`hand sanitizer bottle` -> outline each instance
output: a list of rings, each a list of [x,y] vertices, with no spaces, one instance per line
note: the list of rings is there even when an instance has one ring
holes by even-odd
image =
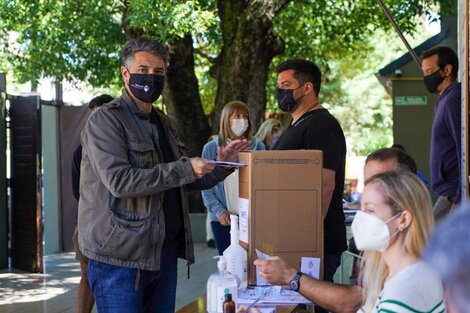
[[[231,237],[231,245],[222,253],[227,263],[227,271],[234,275],[237,279],[239,289],[240,288],[247,288],[247,252],[244,248],[240,246],[239,241],[239,233],[238,216],[232,214],[230,215],[231,223],[231,229],[230,233]]]
[[[216,256],[213,258],[219,258],[219,261],[217,262],[218,272],[212,274],[209,278],[207,284],[207,312],[212,313],[223,313],[223,304],[225,300],[225,294],[229,293],[236,297],[238,293],[238,286],[237,281],[234,276],[226,271],[226,262],[224,256]]]

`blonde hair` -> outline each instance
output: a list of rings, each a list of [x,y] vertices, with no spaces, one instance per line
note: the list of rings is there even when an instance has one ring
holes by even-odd
[[[248,108],[246,104],[238,100],[234,100],[227,103],[224,107],[221,113],[220,122],[219,141],[219,145],[223,147],[227,145],[227,139],[229,138],[230,130],[230,118],[234,112],[239,111],[247,112],[246,113],[248,117],[248,127],[242,137],[245,139],[251,140],[252,136],[251,128],[252,128],[249,116],[249,112]]]
[[[268,144],[266,140],[269,134],[271,134],[274,127],[278,127],[280,129],[282,128],[281,123],[278,119],[271,118],[266,120],[261,124],[261,125],[258,131],[255,135],[254,137],[258,139],[264,143],[264,144]]]
[[[378,185],[386,203],[390,205],[395,215],[405,210],[409,211],[413,217],[410,226],[403,230],[404,242],[404,250],[408,253],[416,257],[420,258],[427,239],[434,226],[434,219],[432,211],[432,203],[428,190],[417,176],[409,171],[397,170],[378,174],[373,176],[365,184],[376,184]],[[372,311],[376,301],[379,297],[384,284],[385,280],[389,274],[389,269],[380,252],[375,252],[369,251],[364,253],[362,264],[363,269],[362,273],[363,293],[363,308],[364,312],[368,312]]]

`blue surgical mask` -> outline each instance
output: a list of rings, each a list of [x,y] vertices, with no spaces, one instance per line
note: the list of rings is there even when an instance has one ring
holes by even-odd
[[[272,147],[277,143],[279,138],[275,137],[277,138],[273,137],[271,141],[271,147]]]

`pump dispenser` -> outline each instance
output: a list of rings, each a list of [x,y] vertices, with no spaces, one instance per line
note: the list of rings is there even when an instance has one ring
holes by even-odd
[[[227,271],[234,275],[237,280],[239,288],[247,288],[247,253],[245,249],[240,246],[239,241],[239,233],[238,216],[232,214],[230,215],[231,223],[231,228],[230,232],[231,238],[231,245],[222,253],[227,263]]]
[[[227,272],[226,267],[226,261],[224,256],[216,256],[213,258],[219,258],[219,261],[217,262],[218,272],[212,274],[209,278],[207,284],[207,312],[212,313],[223,313],[223,304],[225,300],[225,294],[228,293],[232,294],[235,298],[238,293],[237,287],[238,285],[235,276]]]

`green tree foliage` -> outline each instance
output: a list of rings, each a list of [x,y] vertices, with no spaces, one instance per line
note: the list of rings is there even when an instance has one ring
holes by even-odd
[[[119,67],[119,54],[126,39],[142,34],[157,38],[170,44],[190,34],[192,38],[195,54],[193,71],[198,75],[200,100],[193,103],[201,103],[206,114],[220,109],[220,105],[214,106],[217,96],[229,84],[232,89],[236,87],[232,83],[240,77],[237,73],[220,78],[217,67],[222,57],[246,53],[239,45],[250,47],[253,43],[249,37],[233,35],[244,27],[229,29],[245,22],[252,27],[257,25],[254,20],[266,20],[267,30],[270,40],[282,39],[284,53],[274,59],[269,70],[268,84],[251,84],[267,93],[268,110],[275,110],[275,76],[272,66],[289,57],[306,58],[318,62],[325,74],[323,92],[325,101],[340,118],[351,137],[370,136],[373,129],[391,128],[389,109],[384,109],[385,98],[365,90],[361,97],[370,96],[372,100],[365,104],[352,94],[345,95],[345,87],[357,88],[348,78],[372,75],[377,65],[369,56],[382,57],[374,53],[384,46],[376,46],[370,39],[381,29],[390,34],[391,26],[375,0],[370,0],[254,0],[250,1],[208,0],[191,1],[161,0],[88,0],[84,1],[34,0],[5,0],[0,2],[0,47],[7,62],[0,62],[0,70],[6,70],[6,64],[12,65],[15,77],[21,82],[36,81],[42,77],[52,77],[56,80],[84,81],[94,86],[120,86]],[[439,1],[435,0],[385,0],[386,4],[404,32],[412,33],[417,24],[416,16],[431,16],[430,11]],[[372,102],[373,108],[383,108],[380,112],[373,111],[367,120],[359,114],[348,120],[342,112],[354,112],[351,107],[361,108]],[[256,112],[263,112],[267,103],[257,103]],[[354,151],[359,153],[369,149],[358,144]],[[254,69],[250,68],[243,63],[240,67],[253,73]],[[252,62],[249,57],[239,57],[244,62]],[[372,129],[370,134],[358,129]],[[443,0],[444,6],[452,0]]]
[[[77,1],[56,1],[52,0],[34,1],[14,1],[8,0],[0,2],[0,39],[5,50],[8,62],[14,65],[14,73],[19,82],[35,81],[42,77],[52,77],[59,81],[66,80],[71,81],[75,80],[84,81],[96,86],[102,86],[117,81],[116,69],[119,64],[118,52],[124,41],[121,28],[120,17],[121,8],[116,1],[101,1],[97,0]]]
[[[144,34],[156,37],[165,42],[172,42],[175,37],[182,37],[190,32],[194,36],[203,36],[215,25],[216,13],[212,3],[200,3],[200,1],[160,1],[138,0],[128,1],[128,15],[127,17],[129,26],[134,29],[139,29]]]
[[[407,52],[398,36],[375,1],[316,1],[304,0],[289,4],[276,19],[275,30],[285,41],[286,50],[284,54],[274,59],[268,89],[268,110],[277,112],[275,93],[276,76],[273,67],[288,58],[303,58],[311,60],[318,64],[324,73],[320,100],[339,120],[347,136],[349,154],[358,155],[366,155],[375,150],[392,144],[392,102],[390,97],[376,79],[375,74],[378,70],[396,58]],[[423,27],[423,18],[427,24],[436,18],[437,2],[422,2],[391,1],[386,2],[411,45],[416,46],[431,36]],[[327,20],[326,16],[336,16]]]

